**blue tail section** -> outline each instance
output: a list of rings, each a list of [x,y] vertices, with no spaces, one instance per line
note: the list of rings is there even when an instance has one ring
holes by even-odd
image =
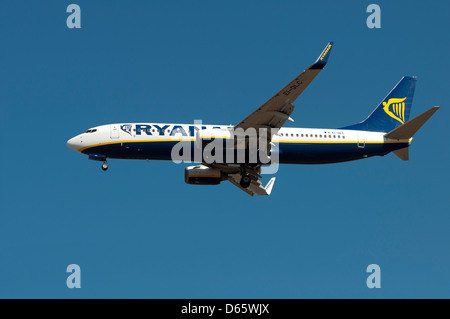
[[[408,121],[410,114],[417,78],[413,77],[405,76],[400,81],[369,116],[367,119],[360,123],[343,128],[341,129],[356,130],[360,130],[382,132],[389,132]]]

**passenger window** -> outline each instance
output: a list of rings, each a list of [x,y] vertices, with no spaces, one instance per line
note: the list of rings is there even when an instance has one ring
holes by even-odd
[[[317,134],[315,136],[317,139]]]
[[[335,134],[334,136],[333,134],[333,138],[336,138]]]
[[[338,135],[338,139],[342,136]]]
[[[319,135],[320,138],[322,138],[322,135]]]

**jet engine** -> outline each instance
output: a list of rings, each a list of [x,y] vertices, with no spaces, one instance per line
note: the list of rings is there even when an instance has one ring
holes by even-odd
[[[196,166],[190,166],[185,169],[185,181],[187,184],[206,185],[215,185],[220,184],[220,182],[226,178],[219,169],[213,168],[208,167],[203,165]]]

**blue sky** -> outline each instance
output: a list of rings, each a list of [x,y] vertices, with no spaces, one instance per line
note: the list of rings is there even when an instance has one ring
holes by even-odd
[[[441,1],[381,1],[381,30],[366,27],[368,1],[150,1],[73,1],[81,7],[81,29],[67,29],[66,22],[68,1],[8,1],[3,1],[0,16],[2,47],[0,52],[1,194],[0,233],[0,297],[30,298],[450,298],[450,282],[448,169],[449,149],[446,140],[449,115],[448,40],[450,3]],[[342,164],[316,166],[282,165],[271,197],[251,197],[228,183],[211,188],[184,184],[184,165],[162,162],[109,160],[109,172],[66,146],[66,140],[93,126],[119,122],[156,122],[191,123],[198,118],[209,124],[237,124],[313,62],[329,41],[336,41],[327,66],[295,103],[295,127],[341,127],[362,121],[404,75],[418,75],[412,117],[437,104],[442,107],[414,138],[408,163],[392,155]],[[66,288],[66,266],[77,263],[81,268],[81,289]],[[377,263],[381,268],[381,289],[366,288],[366,266]]]

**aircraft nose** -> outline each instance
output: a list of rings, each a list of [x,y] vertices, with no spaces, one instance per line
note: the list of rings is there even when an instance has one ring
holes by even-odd
[[[81,147],[80,138],[79,136],[75,137],[74,137],[68,140],[66,144],[67,144],[68,147],[74,150],[78,151],[80,148]]]

